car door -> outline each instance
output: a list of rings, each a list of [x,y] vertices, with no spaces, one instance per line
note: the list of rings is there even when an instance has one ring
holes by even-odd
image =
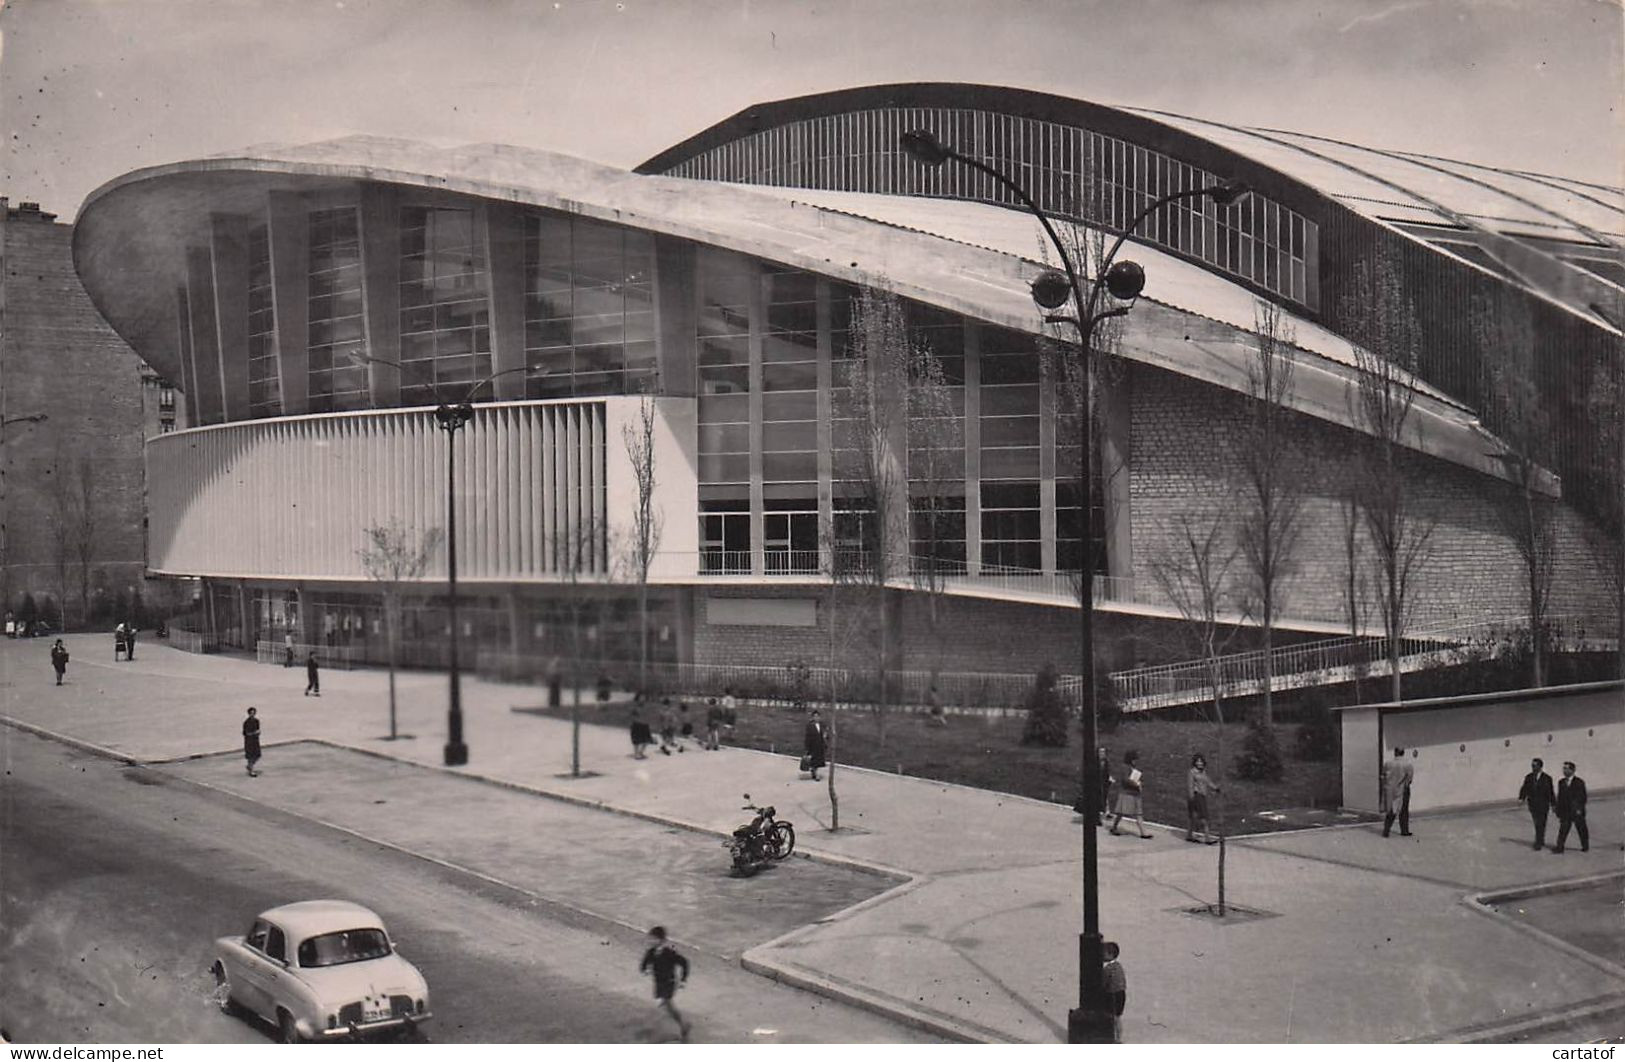
[[[296,989],[291,982],[292,976],[289,971],[290,951],[286,936],[282,928],[273,923],[268,923],[264,954],[265,991],[267,1003],[265,1017],[273,1022],[276,1018],[276,1011],[279,1006],[284,1007],[297,1016],[299,1012],[294,1001]]]
[[[270,964],[265,951],[271,924],[262,919],[256,919],[235,956],[235,969],[230,970],[233,994],[237,1002],[262,1017],[275,1012],[269,1003],[269,972]]]

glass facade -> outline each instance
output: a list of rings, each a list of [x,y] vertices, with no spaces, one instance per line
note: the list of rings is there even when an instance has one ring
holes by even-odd
[[[445,398],[460,397],[467,387],[492,373],[486,261],[473,209],[410,207],[400,210],[400,348],[402,404],[427,405]]]
[[[352,356],[364,357],[368,354],[362,292],[362,266],[357,213],[352,207],[313,211],[309,215],[308,377],[309,411],[318,412],[366,409],[370,404],[367,366]]]
[[[653,301],[654,253],[652,237],[647,233],[566,215],[528,215],[524,220],[526,396],[532,399],[634,393],[651,386],[656,373]]]
[[[874,504],[857,472],[856,420],[843,394],[852,369],[858,287],[718,248],[693,247],[692,272],[674,268],[669,294],[694,300],[677,317],[692,320],[690,379],[658,380],[654,236],[607,224],[533,210],[501,237],[523,244],[502,284],[523,285],[525,396],[531,399],[654,390],[695,396],[695,451],[701,573],[815,576],[837,559],[847,569],[869,563],[881,545]],[[905,553],[914,573],[959,574],[980,568],[1038,570],[1051,558],[1063,570],[1078,563],[1082,548],[1073,485],[1066,480],[1078,453],[1066,429],[1065,396],[1043,370],[1038,338],[905,300],[902,305],[912,347],[907,377],[932,381],[930,388],[898,386],[896,455],[908,511],[887,533],[895,567]],[[494,288],[482,207],[402,204],[398,232],[366,243],[399,248],[399,349],[374,349],[367,325],[359,209],[345,205],[307,211],[310,412],[357,410],[374,406],[367,357],[401,361],[400,406],[431,404],[490,374],[495,361],[491,297]],[[267,226],[251,218],[246,266],[250,411],[255,418],[284,414]],[[187,291],[176,292],[184,314]]]
[[[268,230],[264,224],[251,226],[248,232],[248,298],[247,351],[250,417],[278,416],[282,411],[280,379],[275,336]]]
[[[1074,126],[976,109],[901,106],[823,116],[788,123],[728,142],[671,167],[673,176],[771,185],[966,199],[1020,208],[1019,200],[989,176],[963,166],[923,167],[901,153],[900,135],[915,128],[929,130],[958,151],[1009,174],[1045,212],[1122,231],[1138,211],[1166,193],[1217,185],[1219,176],[1156,150]],[[1181,201],[1158,211],[1136,230],[1137,238],[1199,262],[1312,309],[1317,309],[1318,228],[1313,221],[1255,192],[1233,207],[1220,207],[1205,198]]]

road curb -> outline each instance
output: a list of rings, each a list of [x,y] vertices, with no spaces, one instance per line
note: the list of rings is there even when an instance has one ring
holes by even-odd
[[[42,727],[7,716],[0,716],[0,724],[44,739],[49,740],[104,758],[116,760],[130,766],[145,766],[144,761],[129,754],[104,746],[52,731]]]
[[[1510,928],[1536,938],[1547,945],[1625,982],[1625,966],[1610,961],[1538,927],[1511,917],[1496,910],[1492,905],[1521,899],[1577,890],[1612,881],[1625,881],[1625,871],[1614,871],[1561,881],[1540,883],[1465,895],[1461,899],[1463,905]]]

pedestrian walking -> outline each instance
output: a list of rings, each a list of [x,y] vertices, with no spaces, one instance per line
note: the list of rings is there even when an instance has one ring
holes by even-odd
[[[287,632],[284,637],[284,652],[283,667],[291,669],[295,663],[295,655],[294,638],[292,632]]]
[[[313,648],[309,653],[306,660],[307,684],[303,695],[310,696],[320,696],[319,666],[316,652]]]
[[[1198,752],[1192,759],[1187,781],[1187,830],[1186,841],[1197,843],[1197,825],[1200,824],[1201,842],[1209,844],[1217,843],[1218,838],[1210,834],[1208,797],[1211,793],[1219,791],[1220,787],[1208,774],[1205,757]]]
[[[126,650],[126,631],[124,623],[119,623],[115,628],[114,632],[115,642],[115,662],[120,660]]]
[[[69,652],[66,648],[62,639],[57,638],[50,651],[50,658],[56,677],[56,685],[63,685],[69,657]]]
[[[705,749],[710,750],[718,750],[720,746],[720,733],[723,723],[723,711],[716,698],[712,697],[707,699]]]
[[[685,985],[689,972],[689,961],[670,943],[664,926],[656,926],[649,931],[647,947],[639,967],[640,973],[652,972],[656,1004],[678,1023],[680,1039],[686,1043],[692,1026],[674,1005],[673,997],[680,983]]]
[[[1120,834],[1120,824],[1125,817],[1133,817],[1142,839],[1151,839],[1153,835],[1145,830],[1142,814],[1143,774],[1136,766],[1138,757],[1137,751],[1128,751],[1124,757],[1125,773],[1121,780],[1115,811],[1115,816],[1110,832],[1114,835]]]
[[[630,724],[630,739],[634,749],[634,758],[639,760],[646,759],[646,750],[654,741],[648,724],[642,717],[641,710],[635,706],[631,711]]]
[[[1533,850],[1543,849],[1549,811],[1555,802],[1555,796],[1552,779],[1543,770],[1543,760],[1535,757],[1531,762],[1531,771],[1525,776],[1518,795],[1519,803],[1525,803],[1531,816],[1535,832]]]
[[[662,754],[670,756],[672,747],[676,746],[676,716],[669,697],[662,697],[658,721],[660,729],[660,750]]]
[[[1111,806],[1110,795],[1111,787],[1117,781],[1111,773],[1109,748],[1103,746],[1099,748],[1098,768],[1099,802],[1095,810],[1098,826],[1105,826],[1105,818]]]
[[[1412,784],[1414,780],[1414,767],[1405,757],[1405,748],[1395,746],[1393,759],[1383,766],[1382,781],[1382,798],[1385,815],[1382,836],[1388,837],[1397,816],[1401,836],[1412,836],[1409,826],[1409,807]]]
[[[685,750],[688,743],[692,742],[694,735],[694,726],[689,714],[689,707],[685,701],[680,700],[678,704],[678,726],[679,742],[678,747],[680,752]]]
[[[612,684],[610,678],[605,674],[601,672],[596,682],[596,698],[600,708],[606,707],[611,698],[612,690]]]
[[[1577,833],[1582,852],[1589,852],[1589,836],[1586,818],[1587,791],[1585,781],[1577,776],[1575,762],[1565,761],[1562,766],[1563,778],[1557,782],[1555,808],[1560,825],[1556,844],[1552,850],[1554,854],[1562,854],[1571,828]]]
[[[814,709],[811,713],[804,731],[804,745],[805,753],[802,760],[802,769],[810,772],[811,780],[819,780],[818,770],[826,765],[827,739],[819,711]]]
[[[926,700],[928,711],[928,725],[939,727],[945,727],[947,722],[943,707],[942,698],[937,686],[933,683],[927,691]]]
[[[1107,941],[1102,944],[1103,952],[1102,981],[1104,993],[1112,1009],[1113,1017],[1113,1043],[1122,1043],[1122,1016],[1126,1007],[1126,974],[1119,960],[1120,948],[1117,942]]]
[[[260,774],[256,766],[261,757],[261,724],[257,717],[257,709],[251,706],[247,710],[246,717],[242,725],[243,745],[248,776],[256,777]]]
[[[126,661],[133,661],[136,641],[137,630],[134,624],[126,624],[125,641],[125,657]]]

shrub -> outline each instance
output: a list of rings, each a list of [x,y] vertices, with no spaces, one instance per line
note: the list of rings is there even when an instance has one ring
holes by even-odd
[[[47,594],[39,611],[39,620],[54,631],[62,630],[61,614],[54,598]]]
[[[1045,664],[1038,672],[1025,703],[1027,714],[1021,744],[1026,745],[1039,745],[1051,747],[1065,747],[1068,742],[1068,714],[1056,688],[1057,675],[1053,664]]]
[[[1116,732],[1122,718],[1122,711],[1115,684],[1111,680],[1109,672],[1097,666],[1096,670],[1095,685],[1097,729],[1100,733],[1111,734]]]
[[[19,605],[16,617],[19,622],[24,623],[33,622],[39,618],[38,605],[31,592],[25,592]]]
[[[1242,750],[1234,762],[1234,773],[1238,778],[1254,781],[1279,781],[1285,771],[1276,731],[1256,719],[1249,723]]]
[[[1318,690],[1311,690],[1306,693],[1301,705],[1300,721],[1296,729],[1294,744],[1294,751],[1297,758],[1305,761],[1324,762],[1336,758],[1339,746],[1339,730],[1337,720],[1328,705],[1324,694]]]

